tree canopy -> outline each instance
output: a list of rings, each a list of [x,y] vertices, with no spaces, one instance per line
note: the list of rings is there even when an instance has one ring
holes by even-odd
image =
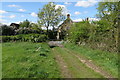
[[[49,4],[44,5],[44,7],[43,8],[39,10],[38,15],[39,20],[38,21],[39,24],[47,28],[47,33],[48,31],[48,29],[50,26],[53,27],[53,31],[56,25],[57,26],[59,23],[60,22],[64,19],[64,15],[62,14],[63,10],[63,8],[61,7],[57,7],[55,6],[57,5],[52,2],[47,3]]]
[[[25,21],[21,22],[20,23],[20,27],[24,27],[29,28],[30,26],[30,21],[26,19]]]

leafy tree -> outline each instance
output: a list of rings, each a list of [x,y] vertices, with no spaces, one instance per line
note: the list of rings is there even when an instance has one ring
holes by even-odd
[[[49,4],[44,5],[44,7],[43,8],[39,10],[38,15],[39,20],[38,23],[43,26],[47,28],[47,35],[48,33],[48,29],[51,25],[52,26],[54,31],[55,27],[56,26],[60,23],[58,22],[62,21],[64,19],[64,15],[62,13],[63,9],[60,7],[56,8],[56,5],[52,2],[47,3]]]
[[[89,24],[86,22],[78,22],[80,23],[76,23],[69,29],[68,34],[68,38],[71,42],[76,43],[80,42],[84,42],[89,39],[90,33],[90,24]],[[89,27],[88,28],[88,26],[89,26]]]
[[[1,34],[0,35],[14,35],[15,33],[14,29],[12,27],[5,25],[1,25],[0,28],[0,32]]]
[[[40,25],[36,23],[31,23],[30,26],[31,24],[31,28],[34,32],[35,33],[41,33],[42,29],[41,30],[41,25]]]
[[[115,38],[116,46],[118,49],[119,45],[118,46],[119,42],[118,44],[119,39],[119,35],[120,33],[118,25],[119,27],[118,23],[119,25],[119,18],[118,20],[120,13],[120,2],[100,2],[98,5],[98,9],[97,7],[99,14],[96,15],[100,18],[102,19],[100,20],[107,20],[105,21],[109,24],[109,28],[110,27],[112,32],[114,32],[111,34],[114,34],[113,38]]]
[[[118,19],[119,10],[118,5],[119,7],[120,3],[116,2],[99,2],[98,6],[97,10],[98,9],[99,14],[96,15],[99,17],[99,18],[107,20],[111,23],[112,21],[112,25],[116,20],[117,17]]]
[[[21,22],[20,23],[20,27],[24,27],[28,28],[32,26],[30,26],[30,21],[26,19],[25,21]]]

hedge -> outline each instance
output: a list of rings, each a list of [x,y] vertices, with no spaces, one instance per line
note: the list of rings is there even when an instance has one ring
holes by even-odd
[[[46,35],[42,34],[43,35],[39,34],[20,34],[22,35],[9,36],[0,36],[2,38],[2,42],[7,42],[14,41],[18,41],[31,42],[44,42],[48,40],[46,39],[48,39]]]

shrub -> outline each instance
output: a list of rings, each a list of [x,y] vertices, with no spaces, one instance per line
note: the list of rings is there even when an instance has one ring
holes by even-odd
[[[1,34],[0,35],[8,35],[6,36],[10,35],[14,35],[15,33],[14,29],[11,27],[6,25],[2,25],[0,26]]]
[[[68,36],[67,37],[71,42],[76,43],[80,41],[83,41],[88,39],[89,38],[90,28],[91,27],[87,27],[91,25],[84,23],[77,23],[72,26],[74,27],[70,27],[72,28],[68,31]]]
[[[18,34],[29,34],[33,33],[38,34],[42,33],[42,30],[38,28],[37,29],[33,29],[24,27],[25,28],[20,28],[15,31],[17,35]]]
[[[48,39],[46,35],[34,34],[25,34],[27,35],[23,34],[25,35],[22,34],[21,35],[11,36],[1,36],[2,38],[2,42],[6,42],[15,41],[22,41],[27,42],[25,41],[30,42],[44,42],[48,40],[46,39]]]

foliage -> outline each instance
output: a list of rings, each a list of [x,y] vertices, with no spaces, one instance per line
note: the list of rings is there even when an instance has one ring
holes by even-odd
[[[97,16],[103,19],[109,20],[107,21],[112,24],[113,24],[116,19],[117,19],[119,12],[119,7],[120,3],[118,2],[99,2],[97,10],[98,10],[99,14],[97,14]]]
[[[21,22],[20,23],[20,27],[27,27],[25,28],[31,27],[30,22],[30,21],[26,19],[25,21]]]
[[[38,23],[43,26],[47,28],[47,32],[48,32],[48,28],[51,26],[52,26],[54,30],[54,27],[58,25],[60,21],[61,21],[65,18],[64,17],[62,13],[63,10],[62,7],[56,7],[56,5],[54,3],[50,2],[48,4],[44,5],[44,7],[43,8],[39,10],[38,15],[39,20]]]
[[[57,32],[58,31],[49,30],[48,34],[48,38],[51,40],[56,40]]]
[[[118,16],[120,13],[118,12],[119,10],[119,2],[114,2],[116,3],[110,2],[100,2],[98,5],[98,12],[100,13],[96,15],[101,19],[98,21],[94,21],[90,23],[86,21],[81,22],[77,23],[74,23],[74,24],[68,32],[69,34],[70,35],[66,36],[68,41],[79,44],[78,43],[82,45],[83,44],[93,48],[95,48],[107,51],[118,52],[119,42],[118,43],[119,39],[119,36],[120,32],[118,28],[119,24],[118,20]]]
[[[31,42],[43,42],[47,41],[47,36],[46,35],[34,34],[28,34],[24,35],[26,34],[20,34],[22,35],[10,36],[1,36],[2,38],[2,42],[7,42],[14,41],[18,41]]]
[[[15,31],[17,35],[18,34],[28,34],[32,33],[41,34],[42,33],[42,29],[37,27],[35,28],[27,28],[23,27],[25,28],[20,28]]]
[[[90,28],[90,24],[81,22],[74,24],[68,32],[68,37],[67,37],[71,42],[76,43],[80,41],[84,41],[84,40],[89,38]],[[89,27],[88,28],[88,26],[89,26]]]
[[[60,75],[60,71],[57,64],[54,59],[54,56],[55,55],[51,54],[51,50],[49,46],[45,43],[36,43],[20,42],[16,42],[12,43],[11,42],[7,43],[3,43],[2,46],[2,52],[3,50],[2,59],[2,67],[3,65],[2,71],[3,75],[2,73],[2,78],[58,78],[62,77]],[[41,54],[43,54],[46,56],[41,56]]]
[[[5,25],[1,25],[0,28],[0,35],[14,35],[15,33],[14,29],[12,27]]]
[[[68,32],[68,36],[66,36],[66,39],[71,42],[82,45],[87,45],[89,47],[96,49],[96,48],[99,49],[112,52],[116,52],[117,51],[115,39],[116,37],[114,36],[113,29],[110,25],[108,21],[104,20],[99,20],[101,21],[95,21],[90,23],[86,22],[82,22],[76,23],[72,26]]]
[[[115,45],[118,50],[116,51],[119,51],[119,38],[120,34],[119,36],[120,32],[119,27],[118,28],[119,24],[120,18],[119,20],[120,14],[120,10],[119,12],[120,8],[120,2],[100,2],[98,5],[98,9],[97,7],[99,14],[96,15],[103,20],[109,21],[107,23],[111,24],[110,25],[110,27],[114,28],[110,30],[114,33],[112,33],[116,44]]]

